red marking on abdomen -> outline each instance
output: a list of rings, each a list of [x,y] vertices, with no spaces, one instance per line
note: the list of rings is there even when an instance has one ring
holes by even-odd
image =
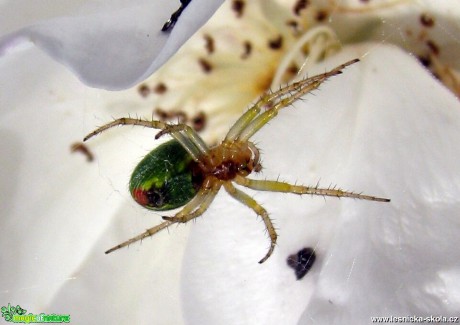
[[[145,191],[141,189],[134,189],[132,193],[132,196],[136,202],[142,206],[146,206],[149,203],[146,191]]]

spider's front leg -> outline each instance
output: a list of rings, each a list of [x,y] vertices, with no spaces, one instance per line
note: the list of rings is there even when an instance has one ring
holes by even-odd
[[[188,143],[186,144],[191,144],[197,148],[202,155],[206,155],[209,153],[209,149],[205,142],[202,139],[194,129],[189,126],[185,124],[176,124],[174,125],[168,124],[160,130],[155,136],[155,139],[159,139],[161,137],[166,134],[170,134],[178,140],[185,147],[183,142]]]
[[[343,69],[359,61],[359,59],[353,59],[327,72],[296,82],[290,84],[274,92],[263,95],[253,108],[252,108],[247,112],[248,116],[244,121],[245,123],[237,124],[241,121],[238,121],[228,134],[232,133],[232,139],[237,139],[241,141],[247,141],[265,125],[271,120],[276,117],[279,111],[284,108],[289,106],[304,95],[316,89],[326,80],[331,77],[342,73]],[[265,111],[259,114],[261,107],[266,107]],[[254,110],[255,114],[249,117],[249,112],[252,112]],[[227,134],[227,139],[230,137]]]
[[[187,152],[191,155],[194,160],[198,162],[203,155],[208,155],[209,149],[199,135],[190,127],[184,124],[172,125],[161,121],[153,120],[148,120],[137,118],[120,118],[102,126],[85,136],[83,142],[113,127],[118,126],[130,125],[137,126],[141,126],[160,130],[155,137],[157,139],[165,134],[169,134],[179,142]]]
[[[160,121],[152,120],[151,121],[138,118],[120,118],[113,121],[98,128],[84,137],[83,141],[86,141],[110,128],[117,126],[129,125],[140,126],[157,129],[163,129],[167,128],[168,124],[164,122]]]

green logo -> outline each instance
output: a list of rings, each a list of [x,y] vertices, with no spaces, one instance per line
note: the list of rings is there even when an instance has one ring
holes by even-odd
[[[9,302],[8,306],[1,307],[2,318],[3,316],[6,321],[16,323],[69,323],[70,321],[70,315],[48,314],[40,313],[42,314],[31,314],[33,313],[26,314],[28,310],[22,309],[19,305],[15,306],[11,306]]]

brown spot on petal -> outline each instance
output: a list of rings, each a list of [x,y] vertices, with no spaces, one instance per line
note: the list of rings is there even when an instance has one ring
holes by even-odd
[[[148,86],[145,84],[141,84],[140,86],[139,84],[138,90],[139,94],[143,97],[145,98],[146,97],[150,94],[150,90]]]
[[[280,34],[276,39],[269,40],[268,45],[269,48],[275,50],[281,49],[283,44],[283,38]]]
[[[244,50],[242,55],[241,56],[242,59],[245,59],[249,57],[252,51],[252,43],[249,41],[244,41],[243,44]]]
[[[246,3],[242,0],[234,0],[232,3],[232,9],[236,14],[237,18],[241,18],[244,12],[245,4]]]
[[[431,58],[428,56],[419,56],[418,58],[419,60],[422,64],[423,65],[428,68],[429,66],[430,68],[432,61],[431,63]]]
[[[211,63],[207,60],[203,58],[200,58],[198,61],[198,62],[202,69],[204,73],[208,74],[212,71],[213,67]]]
[[[86,158],[88,162],[92,162],[94,160],[94,156],[87,146],[84,143],[80,142],[76,142],[71,145],[71,151],[72,153],[79,152],[86,156]]]
[[[161,82],[159,83],[154,87],[153,91],[158,94],[162,94],[166,92],[167,90],[167,85]]]
[[[161,108],[160,109],[159,107],[155,109],[155,113],[158,117],[160,121],[165,121],[169,119],[169,113]]]
[[[318,22],[322,22],[328,18],[329,14],[326,10],[318,10],[316,14],[316,17],[315,17]]]
[[[206,125],[207,119],[206,115],[204,112],[200,111],[199,113],[192,118],[192,126],[194,129],[194,130],[198,132],[204,129]]]
[[[205,48],[208,54],[210,54],[214,53],[215,49],[215,45],[214,38],[207,34],[206,34],[203,36],[205,40]]]
[[[299,28],[299,25],[297,21],[293,20],[288,20],[286,23],[287,26],[291,28],[294,32],[298,32]]]
[[[424,26],[430,28],[434,26],[434,19],[427,14],[425,13],[423,13],[420,17],[420,23]]]
[[[297,75],[297,73],[298,73],[300,69],[297,65],[293,64],[291,65],[287,68],[286,73],[291,74],[290,79]]]
[[[295,15],[300,16],[301,11],[306,8],[310,4],[309,0],[297,0],[293,8],[293,11]]]
[[[435,42],[431,40],[427,40],[426,43],[426,44],[429,48],[432,54],[436,55],[437,56],[439,55],[440,51],[439,47]]]
[[[169,122],[186,123],[188,119],[187,115],[185,112],[181,111],[176,111],[172,110],[168,111],[164,110],[161,108],[156,108],[155,110],[155,114],[157,115],[159,120],[163,122]]]

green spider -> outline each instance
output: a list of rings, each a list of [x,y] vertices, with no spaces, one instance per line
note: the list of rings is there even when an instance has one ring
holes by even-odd
[[[278,114],[281,109],[288,106],[305,94],[315,89],[329,77],[340,74],[344,68],[360,60],[356,59],[347,62],[328,72],[290,84],[274,92],[266,93],[236,121],[220,144],[210,148],[192,128],[184,124],[175,125],[160,121],[129,118],[120,118],[97,129],[86,136],[84,141],[112,127],[122,125],[137,125],[161,130],[155,135],[156,139],[168,133],[174,138],[152,150],[136,167],[131,177],[129,187],[131,194],[135,201],[145,208],[158,211],[169,210],[183,206],[182,210],[171,217],[163,216],[164,222],[108,250],[106,254],[153,235],[171,225],[177,223],[185,223],[202,215],[208,208],[222,186],[234,198],[250,208],[263,219],[271,241],[269,250],[259,263],[263,263],[271,256],[276,244],[277,234],[266,210],[251,197],[234,187],[233,183],[255,190],[288,193],[354,198],[374,201],[389,202],[389,199],[359,194],[336,189],[293,185],[283,182],[267,180],[257,180],[246,178],[250,174],[261,170],[259,150],[249,139]]]

